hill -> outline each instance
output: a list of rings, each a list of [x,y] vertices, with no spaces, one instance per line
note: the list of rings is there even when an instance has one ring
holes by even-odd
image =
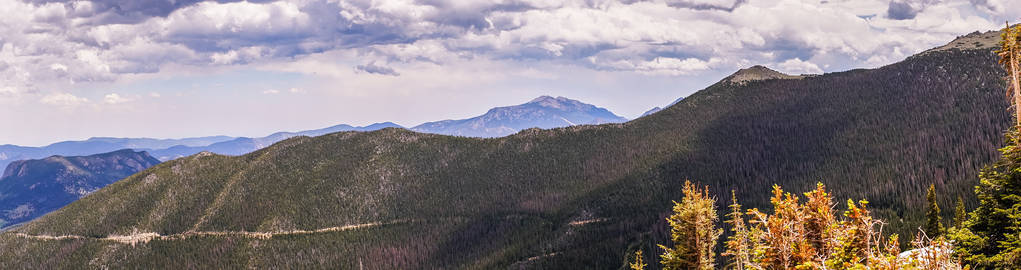
[[[113,152],[88,156],[76,156],[72,157],[54,156],[37,160],[24,160],[11,163],[0,177],[0,223],[0,228],[24,222],[35,218],[64,206],[116,181],[160,163],[145,152],[135,152],[128,149]]]
[[[628,120],[605,109],[563,97],[541,96],[526,103],[514,106],[500,107],[491,109],[483,115],[467,119],[430,122],[413,127],[412,131],[448,135],[474,137],[503,137],[530,128],[539,128],[546,129],[578,125],[586,125],[624,122]]]
[[[239,137],[217,136],[176,139],[128,138],[97,137],[82,141],[64,141],[41,147],[28,147],[13,145],[0,145],[0,167],[4,167],[11,162],[19,160],[38,158],[54,155],[76,156],[102,153],[126,148],[149,152],[161,162],[195,154],[205,151],[227,155],[241,155],[263,148],[285,139],[298,136],[318,136],[330,133],[346,131],[372,131],[390,127],[404,128],[392,122],[384,122],[361,127],[342,124],[321,129],[292,132],[277,132],[264,137]],[[561,97],[556,98],[544,96],[523,105],[493,108],[485,115],[469,119],[459,120],[449,120],[425,123],[412,128],[420,132],[463,136],[484,137],[496,137],[509,135],[524,129],[534,127],[551,128],[582,124],[595,124],[625,122],[627,119],[617,116],[605,109]]]
[[[746,207],[767,207],[769,186],[777,183],[789,190],[810,190],[818,180],[824,182],[836,199],[869,198],[873,213],[888,221],[887,230],[910,234],[922,223],[925,189],[932,183],[942,195],[940,205],[951,205],[951,198],[970,194],[980,168],[992,161],[1011,120],[1003,94],[1002,73],[990,48],[928,52],[888,66],[793,79],[770,78],[733,83],[723,80],[656,113],[625,123],[574,126],[547,130],[527,129],[507,137],[483,139],[417,133],[393,128],[363,133],[343,132],[314,137],[294,137],[237,158],[206,153],[164,163],[134,175],[28,224],[0,236],[0,268],[132,267],[137,268],[215,268],[224,266],[367,269],[490,269],[494,268],[611,269],[624,265],[624,255],[638,248],[651,252],[667,240],[665,220],[685,178],[711,186],[721,202],[730,202],[727,190],[733,189]]]

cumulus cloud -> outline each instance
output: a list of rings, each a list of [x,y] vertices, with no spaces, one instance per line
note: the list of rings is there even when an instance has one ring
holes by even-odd
[[[887,16],[892,19],[897,20],[901,20],[914,19],[918,13],[924,10],[928,6],[941,3],[939,0],[893,0],[889,2],[887,10]]]
[[[0,97],[11,96],[13,96],[19,92],[14,88],[12,87],[0,87]]]
[[[381,65],[377,65],[373,62],[365,65],[360,65],[356,66],[356,69],[362,71],[373,74],[386,75],[393,76],[397,76],[401,75],[392,68],[385,66]]]
[[[718,69],[730,70],[757,64],[789,66],[792,71],[817,72],[887,64],[972,31],[995,29],[1004,19],[1020,17],[1021,3],[1011,0],[877,0],[844,1],[650,0],[589,1],[585,0],[536,1],[532,0],[468,1],[439,0],[415,1],[326,0],[226,1],[96,0],[92,1],[0,0],[0,61],[0,88],[22,93],[51,90],[82,83],[115,81],[134,74],[158,73],[167,65],[202,67],[249,65],[342,51],[347,58],[335,60],[352,64],[349,68],[371,74],[395,76],[415,71],[407,68],[421,62],[442,65],[468,59],[486,59],[514,64],[536,61],[589,68],[655,75],[685,76]]]
[[[43,97],[39,102],[50,105],[71,107],[87,103],[89,102],[87,98],[78,97],[69,93],[52,93],[54,94],[49,94]]]
[[[672,0],[667,0],[667,5],[672,7],[687,8],[698,10],[711,10],[732,11],[739,6],[747,2],[747,0]]]
[[[783,62],[778,65],[779,70],[785,73],[790,74],[816,74],[824,72],[819,66],[813,63],[796,58],[793,59],[790,59]]]
[[[288,93],[295,94],[304,93],[306,92],[302,89],[298,88],[291,87],[293,88],[285,89],[286,90],[269,89],[262,91],[262,94],[270,95],[274,95],[284,93]]]
[[[999,20],[1009,20],[1013,21],[1021,17],[1021,2],[1014,0],[969,0],[969,3],[987,13],[994,15]]]
[[[129,98],[123,97],[116,93],[112,93],[104,96],[104,103],[109,104],[117,104],[124,103],[132,101],[133,100]]]
[[[712,58],[708,60],[704,60],[693,58],[682,59],[669,57],[657,57],[647,61],[643,60],[637,61],[621,61],[609,64],[613,70],[622,70],[637,71],[643,73],[663,75],[685,75],[695,73],[695,72],[708,70],[722,61],[720,58]],[[596,59],[590,59],[590,61],[596,62]]]

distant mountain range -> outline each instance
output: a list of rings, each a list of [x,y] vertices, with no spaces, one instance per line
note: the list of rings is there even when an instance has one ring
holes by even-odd
[[[82,141],[64,141],[41,147],[29,147],[13,145],[0,145],[0,168],[5,168],[10,163],[18,160],[35,159],[56,155],[67,156],[79,156],[103,153],[124,149],[130,149],[146,151],[161,161],[165,161],[206,151],[228,155],[239,155],[263,148],[281,140],[297,136],[317,136],[329,133],[344,131],[371,131],[389,127],[402,127],[394,123],[386,122],[362,127],[358,127],[347,125],[338,125],[322,129],[293,132],[277,132],[265,137],[252,138],[244,137],[217,136],[176,139],[122,138],[97,137]]]
[[[72,156],[88,155],[126,149],[146,151],[161,161],[165,161],[195,154],[204,151],[226,155],[240,155],[263,148],[285,139],[298,136],[318,136],[330,133],[345,131],[371,131],[387,128],[405,128],[392,122],[383,122],[360,127],[343,124],[321,129],[292,132],[279,132],[263,137],[252,138],[247,137],[214,136],[177,139],[125,138],[97,137],[82,141],[64,141],[41,147],[28,147],[13,145],[0,145],[0,169],[17,160],[34,159],[55,155]],[[528,128],[541,128],[545,129],[583,124],[596,124],[626,122],[625,118],[618,116],[603,108],[562,97],[541,96],[527,103],[515,106],[493,108],[483,115],[468,119],[430,122],[411,128],[415,131],[448,135],[475,137],[498,137],[513,134]]]
[[[123,138],[96,137],[81,141],[68,141],[60,142],[41,147],[29,147],[13,145],[0,145],[0,168],[5,168],[10,163],[17,160],[36,159],[55,155],[70,156],[79,156],[103,153],[124,149],[161,149],[180,145],[185,146],[202,146],[235,139],[235,137],[223,136],[211,136],[209,137],[202,137],[178,139]]]
[[[627,119],[616,115],[606,109],[563,97],[541,96],[526,103],[514,106],[492,108],[483,115],[467,119],[430,122],[416,126],[410,129],[418,132],[471,137],[500,137],[510,135],[529,128],[539,128],[546,129],[577,125],[588,125],[626,122]]]
[[[372,131],[388,128],[404,128],[392,122],[383,122],[360,127],[343,124],[320,129],[295,132],[277,132],[264,137],[251,138],[247,137],[216,136],[174,139],[128,138],[95,137],[82,141],[64,141],[41,147],[27,147],[12,145],[0,145],[0,168],[8,168],[0,185],[0,226],[24,222],[58,208],[119,179],[157,163],[205,152],[227,155],[241,155],[261,149],[283,140],[299,136],[313,137],[343,131]],[[552,128],[580,124],[596,124],[628,121],[605,109],[562,97],[543,96],[522,105],[496,108],[481,116],[463,120],[451,120],[427,123],[414,128],[418,131],[451,135],[485,137],[505,136],[531,127]],[[135,162],[128,165],[108,166],[103,163],[130,159],[126,157],[133,157]]]
[[[382,123],[377,123],[362,127],[351,126],[344,124],[333,126],[327,128],[295,132],[279,132],[263,137],[255,138],[241,137],[202,146],[189,146],[181,145],[163,149],[154,149],[150,150],[154,156],[163,161],[174,159],[206,151],[219,154],[228,155],[239,155],[251,152],[266,147],[282,140],[298,136],[308,136],[313,137],[335,132],[348,131],[372,131],[390,127],[399,128],[403,127],[391,122],[386,122]]]
[[[0,228],[27,221],[64,206],[114,182],[160,163],[160,161],[143,152],[137,152],[129,150],[122,150],[113,152],[88,156],[77,156],[71,157],[53,156],[42,159],[17,161],[10,164],[0,177]]]

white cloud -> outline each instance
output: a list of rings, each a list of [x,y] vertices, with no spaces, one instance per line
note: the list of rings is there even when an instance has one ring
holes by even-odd
[[[56,71],[67,72],[68,68],[68,67],[62,64],[56,63],[50,65],[50,69],[54,71]]]
[[[751,1],[742,0],[560,1],[446,1],[285,0],[265,3],[249,2],[178,1],[143,4],[100,1],[34,4],[16,0],[0,0],[0,65],[0,81],[20,92],[38,92],[43,95],[84,84],[116,82],[135,74],[160,73],[165,66],[185,66],[197,69],[213,69],[293,60],[298,57],[333,52],[343,58],[327,60],[349,64],[348,69],[400,78],[418,63],[449,65],[464,59],[487,59],[510,65],[540,62],[650,75],[694,76],[717,70],[731,70],[756,64],[772,64],[806,72],[831,71],[889,64],[972,31],[997,29],[1004,19],[1021,18],[1021,0],[895,0],[903,4],[899,10],[888,0],[828,1],[775,0]],[[318,74],[319,70],[295,70],[305,74]]]
[[[0,97],[7,97],[14,96],[19,93],[18,92],[14,87],[4,86],[0,86]]]
[[[132,101],[133,100],[129,98],[123,97],[116,93],[111,93],[104,96],[104,102],[107,104],[117,104],[124,103]]]
[[[813,63],[794,58],[783,62],[778,64],[778,69],[782,72],[789,74],[818,74],[823,73],[823,70],[817,65]]]
[[[40,101],[45,104],[58,106],[62,106],[71,107],[87,103],[89,102],[87,98],[83,98],[75,96],[69,93],[53,93],[43,97]]]
[[[970,3],[982,11],[993,15],[997,17],[997,19],[1004,20],[1017,20],[1021,15],[1021,2],[1014,0],[970,0]]]
[[[620,61],[613,63],[600,63],[595,57],[589,60],[599,65],[608,67],[615,70],[622,70],[635,71],[643,73],[662,75],[672,75],[674,76],[691,74],[696,72],[708,70],[722,61],[720,58],[712,58],[707,61],[695,58],[682,59],[667,57],[658,57],[647,61]]]
[[[305,90],[303,89],[293,87],[284,90],[270,89],[269,89],[262,91],[262,94],[273,95],[284,93],[289,93],[296,94],[305,93]]]

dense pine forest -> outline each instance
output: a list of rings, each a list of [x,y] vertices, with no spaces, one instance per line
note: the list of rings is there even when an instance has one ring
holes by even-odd
[[[340,132],[317,137],[295,137],[243,156],[233,157],[204,153],[161,164],[113,184],[58,211],[0,235],[0,268],[121,268],[221,268],[226,266],[369,269],[467,268],[506,268],[611,269],[628,267],[636,250],[645,250],[649,269],[661,268],[659,260],[648,259],[673,239],[666,218],[672,215],[672,201],[681,198],[685,178],[723,192],[713,203],[722,210],[736,197],[746,208],[770,209],[773,184],[797,191],[812,190],[821,181],[835,202],[867,197],[870,215],[888,222],[885,229],[910,237],[926,222],[926,192],[930,186],[940,195],[934,200],[944,208],[942,220],[952,220],[951,207],[960,196],[966,209],[979,207],[973,192],[983,167],[995,161],[1012,118],[1004,94],[1003,73],[991,48],[933,50],[882,68],[842,72],[809,77],[715,84],[657,113],[625,123],[524,131],[504,138],[482,139],[423,134],[392,128],[371,132]],[[907,237],[899,241],[898,248],[911,245]]]
[[[848,199],[842,217],[836,217],[834,199],[821,182],[815,189],[800,196],[786,192],[778,185],[773,186],[770,199],[772,214],[755,208],[745,211],[733,189],[726,222],[730,233],[726,238],[722,255],[727,257],[724,269],[891,269],[949,270],[958,269],[1015,269],[1021,265],[1021,173],[1021,99],[1021,25],[1012,28],[1009,24],[1001,34],[1000,48],[995,52],[1000,58],[999,62],[1007,72],[1007,96],[1013,105],[1015,127],[1005,133],[1005,146],[999,149],[1000,155],[996,162],[982,169],[974,192],[979,201],[977,209],[969,213],[962,197],[958,197],[951,222],[944,222],[935,185],[931,183],[926,193],[925,224],[919,227],[911,243],[913,248],[901,253],[903,244],[896,232],[883,232],[887,222],[873,217],[868,209],[869,201]],[[674,201],[673,214],[666,218],[669,225],[671,246],[659,245],[663,253],[658,257],[663,269],[713,269],[720,265],[717,242],[724,230],[717,228],[719,218],[716,199],[707,186],[699,187],[686,180],[683,189],[683,197],[680,202]],[[647,266],[642,248],[638,248],[627,266],[633,270],[644,270]]]

